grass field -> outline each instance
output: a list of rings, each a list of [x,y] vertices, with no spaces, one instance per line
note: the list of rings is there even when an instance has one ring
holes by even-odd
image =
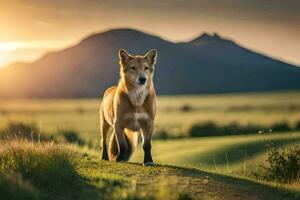
[[[173,134],[185,133],[188,127],[195,123],[211,121],[217,124],[227,124],[233,122],[243,125],[248,124],[255,124],[268,125],[283,121],[290,123],[292,127],[296,122],[300,120],[300,93],[293,92],[289,93],[250,94],[230,95],[185,96],[179,97],[168,96],[158,98],[156,124],[156,131],[165,130]],[[77,131],[84,139],[95,141],[99,138],[99,121],[98,113],[100,100],[84,100],[0,100],[0,129],[4,127],[10,122],[20,122],[37,124],[41,130],[51,133],[55,133],[59,129],[69,129]]]
[[[151,168],[145,168],[135,162],[142,162],[143,153],[140,145],[129,164],[118,164],[99,161],[100,150],[80,150],[81,165],[75,171],[81,185],[81,190],[66,187],[68,191],[63,199],[72,198],[73,193],[78,200],[83,195],[90,197],[85,199],[94,199],[102,195],[111,194],[113,190],[118,190],[116,199],[134,199],[145,198],[154,199],[160,195],[171,195],[165,193],[176,190],[189,195],[195,199],[265,199],[267,195],[272,199],[297,199],[299,195],[299,184],[288,185],[259,182],[253,174],[261,170],[260,166],[266,159],[268,145],[283,147],[300,144],[300,131],[275,133],[269,132],[244,135],[175,139],[171,140],[153,140],[153,159],[162,166]],[[211,121],[217,124],[228,124],[234,122],[241,125],[256,124],[266,126],[285,121],[293,128],[300,119],[300,93],[288,93],[249,94],[229,95],[188,96],[176,97],[171,96],[158,98],[156,125],[156,131],[165,130],[175,135],[185,133],[192,124]],[[84,140],[92,142],[96,148],[99,142],[98,121],[98,108],[101,100],[83,100],[0,100],[0,130],[5,128],[9,124],[13,122],[21,122],[27,124],[36,124],[40,132],[55,134],[60,130],[75,130]],[[52,191],[45,191],[49,198],[57,197],[57,193]],[[29,181],[33,186],[44,193],[44,188]],[[25,185],[28,190],[32,192],[25,179],[21,185]],[[145,190],[145,194],[140,194],[137,189]],[[180,199],[179,194],[172,199]],[[172,187],[180,185],[179,190]],[[3,183],[0,180],[0,190]],[[11,181],[10,177],[5,179]],[[166,184],[163,180],[168,180]]]
[[[261,168],[258,166],[265,161],[267,148],[271,144],[277,147],[286,147],[291,145],[300,144],[300,132],[291,132],[293,133],[263,134],[240,136],[203,137],[203,138],[182,139],[165,141],[153,141],[153,156],[159,164],[169,164],[186,167],[195,167],[211,172],[243,177],[253,178],[253,172],[257,172]],[[138,147],[138,150],[132,159],[134,161],[141,161],[143,154],[142,149]]]

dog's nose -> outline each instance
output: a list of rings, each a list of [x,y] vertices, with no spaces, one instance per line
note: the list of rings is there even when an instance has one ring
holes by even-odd
[[[146,80],[148,80],[144,77],[139,77],[139,80],[140,84],[143,84],[141,85],[145,84]]]

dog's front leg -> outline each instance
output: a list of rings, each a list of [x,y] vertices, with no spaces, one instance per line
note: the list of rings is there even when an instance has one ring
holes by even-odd
[[[116,161],[126,161],[126,153],[128,152],[128,148],[129,148],[126,140],[124,132],[124,128],[121,127],[116,123],[114,127],[114,132],[117,140],[118,150],[118,155],[116,159]]]
[[[144,127],[142,127],[143,144],[144,156],[144,162],[143,162],[145,166],[154,165],[151,153],[151,142],[154,126],[154,125],[153,121],[146,123]]]

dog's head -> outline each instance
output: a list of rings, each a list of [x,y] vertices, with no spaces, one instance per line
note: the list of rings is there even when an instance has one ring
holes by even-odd
[[[154,66],[156,62],[157,55],[157,51],[154,49],[150,50],[146,55],[142,56],[136,55],[138,56],[133,56],[129,54],[123,49],[122,49],[120,50],[119,51],[119,56],[121,69],[120,72],[122,79],[124,79],[126,83],[136,87],[143,86],[147,85],[152,83],[152,80],[154,72]]]

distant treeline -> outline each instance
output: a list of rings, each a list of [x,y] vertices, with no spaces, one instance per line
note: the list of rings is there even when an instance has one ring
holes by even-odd
[[[260,133],[261,134],[266,133],[285,132],[296,131],[300,131],[300,121],[297,122],[295,126],[291,126],[288,122],[283,121],[281,122],[275,123],[269,126],[264,126],[256,124],[241,125],[241,124],[235,122],[228,124],[224,125],[220,125],[213,122],[209,122],[194,124],[189,127],[184,133],[175,135],[163,129],[155,133],[154,136],[155,139],[174,139],[178,138],[197,137],[217,136],[236,135],[240,135]]]
[[[255,111],[264,112],[289,112],[291,113],[300,111],[300,104],[282,104],[262,105],[240,105],[224,107],[215,105],[213,106],[202,106],[204,107],[189,105],[191,104],[184,104],[179,107],[170,107],[166,106],[165,108],[161,108],[168,112],[175,111],[188,112],[209,111],[217,111],[222,110],[229,113],[232,112],[257,112]]]
[[[193,124],[180,134],[175,134],[165,129],[160,129],[154,133],[153,139],[175,139],[197,137],[221,136],[232,135],[259,134],[270,133],[285,132],[296,131],[300,131],[300,121],[297,122],[295,126],[291,126],[288,122],[283,121],[281,122],[275,123],[269,126],[264,126],[256,124],[241,125],[241,124],[235,122],[230,124],[220,125],[213,122],[208,122]],[[81,138],[79,133],[73,130],[59,130],[53,134],[51,134],[39,131],[36,125],[32,124],[31,125],[20,123],[10,123],[6,128],[0,131],[0,140],[11,139],[15,138],[20,139],[30,140],[35,142],[44,141],[52,141],[56,143],[73,143],[82,146],[86,145],[92,147],[96,147],[90,142],[88,142]]]

